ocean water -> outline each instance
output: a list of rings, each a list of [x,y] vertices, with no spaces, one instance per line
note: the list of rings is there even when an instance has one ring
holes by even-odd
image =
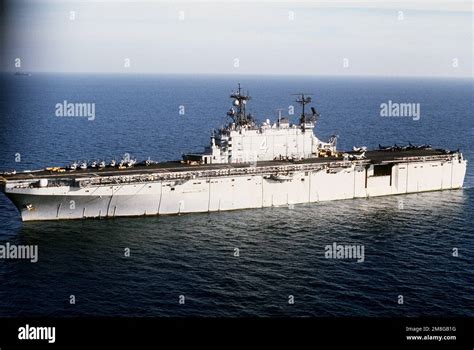
[[[402,196],[340,201],[264,209],[190,215],[96,220],[22,223],[16,210],[4,195],[0,195],[0,244],[38,244],[39,262],[0,260],[0,316],[368,316],[474,316],[474,167],[473,80],[304,77],[199,76],[36,74],[29,77],[3,74],[1,78],[0,113],[0,170],[31,169],[54,165],[65,165],[75,160],[109,159],[127,153],[139,159],[167,160],[180,158],[182,152],[200,150],[209,142],[210,130],[227,122],[225,114],[230,105],[229,94],[239,81],[253,98],[248,107],[258,120],[275,119],[277,107],[285,114],[298,92],[313,93],[315,104],[321,114],[315,133],[322,139],[339,134],[338,148],[414,143],[461,150],[469,161],[464,189]],[[380,117],[380,104],[387,101],[421,103],[421,119]],[[335,243],[364,245],[365,261],[325,259],[325,246]],[[55,105],[64,101],[95,103],[95,119],[55,116]],[[77,299],[73,306],[69,302],[71,294]],[[126,248],[130,248],[130,257],[123,256]],[[453,257],[453,248],[458,248],[459,256]],[[181,295],[185,297],[184,305],[178,302]],[[291,294],[295,304],[287,303]],[[239,249],[240,256],[234,256],[235,248]],[[398,304],[400,294],[405,302]]]

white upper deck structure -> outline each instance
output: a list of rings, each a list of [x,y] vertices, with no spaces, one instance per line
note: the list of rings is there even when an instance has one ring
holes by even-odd
[[[305,114],[305,105],[311,102],[311,97],[301,94],[296,101],[302,105],[302,111],[298,124],[290,123],[289,118],[280,116],[277,121],[272,123],[268,119],[262,123],[258,124],[251,115],[246,113],[246,105],[251,96],[243,94],[239,85],[238,90],[230,95],[233,100],[233,106],[226,114],[233,119],[228,125],[212,134],[210,146],[206,147],[203,153],[183,155],[184,160],[191,163],[210,164],[241,163],[287,159],[299,160],[318,157],[322,155],[336,154],[336,137],[332,136],[329,142],[321,142],[313,133],[319,113],[313,108],[311,114]]]

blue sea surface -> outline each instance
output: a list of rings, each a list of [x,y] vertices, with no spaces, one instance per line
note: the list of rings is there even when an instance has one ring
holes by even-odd
[[[464,190],[458,190],[366,199],[338,201],[282,207],[202,214],[113,219],[22,223],[15,208],[4,195],[0,194],[0,244],[36,244],[39,248],[39,261],[0,259],[0,316],[354,316],[474,316],[474,149],[473,80],[389,78],[207,76],[44,74],[34,74],[28,77],[3,74],[1,78],[0,115],[0,170],[22,170],[69,164],[75,160],[111,159],[126,153],[139,159],[167,160],[180,158],[182,152],[199,151],[209,142],[210,131],[227,123],[226,113],[230,106],[229,94],[239,81],[252,96],[248,109],[258,120],[275,119],[279,107],[285,115],[291,105],[298,109],[291,93],[313,93],[315,105],[322,114],[314,133],[324,141],[334,134],[339,135],[338,149],[350,149],[353,145],[375,148],[379,145],[428,143],[436,147],[461,150],[469,161]],[[380,117],[380,105],[389,101],[421,103],[421,119]],[[325,247],[334,243],[364,245],[365,261],[325,259]],[[55,105],[65,102],[95,103],[95,119],[55,116]],[[76,304],[70,304],[70,295],[75,295]],[[185,304],[179,304],[180,296],[185,296]],[[126,248],[131,249],[129,258],[124,253]]]

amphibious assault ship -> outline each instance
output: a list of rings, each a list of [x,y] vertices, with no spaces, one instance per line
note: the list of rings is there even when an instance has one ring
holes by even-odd
[[[312,101],[308,94],[301,94],[296,101],[302,105],[302,112],[297,123],[290,122],[290,118],[280,115],[274,123],[267,120],[259,124],[246,110],[250,96],[242,92],[240,87],[230,95],[234,104],[227,113],[231,120],[225,127],[212,132],[209,146],[201,153],[184,154],[182,161],[160,162],[147,161],[140,163],[128,158],[118,162],[74,163],[68,167],[53,167],[35,171],[3,173],[0,178],[1,189],[20,211],[22,221],[95,218],[192,213],[281,206],[332,200],[369,197],[462,188],[467,162],[459,151],[435,149],[428,145],[380,147],[376,150],[368,150],[364,147],[356,147],[346,152],[338,151],[335,135],[325,143],[315,136],[313,131],[320,115],[314,107],[308,114],[304,107]]]

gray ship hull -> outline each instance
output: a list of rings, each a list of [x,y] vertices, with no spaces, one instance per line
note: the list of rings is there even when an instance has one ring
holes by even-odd
[[[52,184],[51,177],[47,186],[37,186],[38,178],[28,179],[11,178],[3,183],[3,190],[19,210],[23,221],[73,219],[194,213],[280,206],[323,201],[370,197],[453,189],[458,189],[462,187],[466,170],[466,162],[460,153],[445,155],[426,155],[396,159],[378,160],[375,165],[371,160],[345,162],[325,160],[295,164],[262,165],[243,167],[186,168],[179,171],[167,169],[157,171],[149,170],[148,181],[142,179],[143,171],[123,178],[117,183],[117,177],[103,176],[75,179],[75,183],[61,184],[65,181]]]

